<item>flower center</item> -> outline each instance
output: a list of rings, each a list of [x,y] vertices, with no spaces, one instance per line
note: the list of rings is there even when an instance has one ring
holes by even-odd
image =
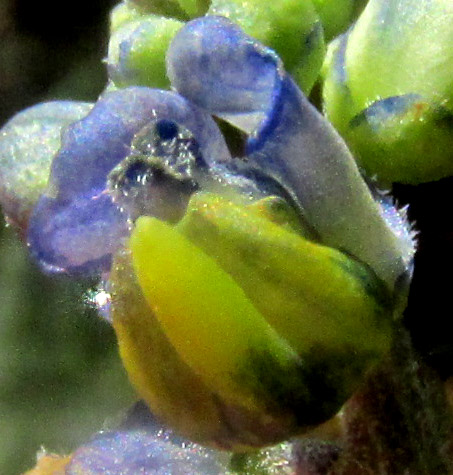
[[[134,136],[129,154],[110,172],[107,182],[107,188],[114,202],[126,213],[132,222],[142,215],[148,215],[172,222],[178,221],[184,213],[190,196],[200,187],[199,182],[200,175],[207,171],[207,166],[201,154],[198,143],[190,131],[174,122],[167,120],[159,120],[150,123]]]

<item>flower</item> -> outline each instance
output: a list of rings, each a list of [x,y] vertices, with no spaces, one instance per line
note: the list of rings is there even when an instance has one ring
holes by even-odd
[[[104,94],[87,117],[69,127],[64,134],[61,147],[53,160],[48,189],[39,200],[29,223],[28,242],[30,249],[42,266],[56,272],[79,272],[93,270],[108,270],[111,256],[121,245],[121,240],[129,235],[129,215],[126,203],[120,202],[118,206],[113,202],[118,198],[114,190],[115,184],[108,181],[109,175],[119,164],[124,163],[130,176],[136,172],[139,177],[141,172],[126,164],[137,151],[133,140],[155,115],[161,125],[168,117],[196,133],[200,149],[204,155],[221,160],[228,160],[229,154],[225,143],[212,118],[175,93],[136,87]]]
[[[177,93],[135,86],[104,93],[85,118],[71,125],[62,133],[61,146],[52,161],[49,183],[30,216],[27,241],[31,252],[46,271],[61,273],[105,273],[111,294],[111,316],[123,362],[134,385],[159,419],[192,440],[224,449],[243,451],[282,441],[332,417],[358,385],[364,373],[388,350],[392,337],[393,317],[401,311],[409,278],[414,243],[404,218],[383,195],[370,191],[342,139],[299,90],[275,52],[250,37],[225,17],[208,16],[188,22],[175,36],[166,55],[168,75]],[[247,135],[245,158],[233,158],[212,114],[230,123]]]

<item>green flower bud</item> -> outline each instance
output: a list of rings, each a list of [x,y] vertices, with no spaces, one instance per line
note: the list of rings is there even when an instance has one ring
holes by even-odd
[[[111,35],[122,26],[127,23],[132,21],[137,20],[144,16],[146,16],[140,8],[134,4],[129,2],[120,3],[113,8],[110,14],[110,29]]]
[[[453,5],[449,0],[397,0],[393,1],[371,0],[351,31],[330,44],[325,66],[326,80],[324,90],[325,110],[329,118],[347,141],[361,165],[369,175],[375,175],[383,184],[394,182],[416,183],[438,179],[453,174],[451,155],[453,143],[452,112],[453,90],[451,80],[453,73],[453,25],[451,21]]]
[[[2,171],[0,175],[0,200],[4,206],[3,210],[9,221],[17,226],[21,231],[25,230],[29,216],[34,206],[47,186],[52,159],[60,147],[62,130],[70,124],[81,119],[88,114],[92,107],[89,103],[66,101],[56,101],[35,105],[19,113],[7,122],[0,132],[0,167]]]
[[[130,85],[139,85],[163,88],[168,88],[170,84],[166,74],[165,59],[165,54],[174,35],[181,27],[183,23],[177,20],[154,15],[134,16],[134,11],[115,10],[115,14],[112,18],[112,25],[116,28],[113,32],[109,43],[108,62],[109,75],[116,87],[124,87]],[[126,18],[135,18],[126,22]]]

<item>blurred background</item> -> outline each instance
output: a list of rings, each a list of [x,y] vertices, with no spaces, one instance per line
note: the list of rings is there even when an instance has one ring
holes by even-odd
[[[12,229],[6,227],[0,212],[0,471],[1,475],[18,474],[34,465],[37,451],[42,447],[50,451],[66,453],[97,431],[112,424],[133,401],[134,396],[118,358],[113,332],[86,302],[92,283],[71,281],[46,277],[36,269]],[[0,0],[0,126],[21,109],[39,102],[52,99],[72,99],[94,101],[105,86],[106,76],[102,59],[106,52],[108,37],[108,11],[116,2],[112,0],[79,0],[75,2]]]

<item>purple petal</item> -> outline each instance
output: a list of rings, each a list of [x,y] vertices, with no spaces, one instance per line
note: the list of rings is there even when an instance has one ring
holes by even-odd
[[[101,193],[97,196],[89,197],[80,197],[68,202],[55,200],[44,195],[38,203],[30,220],[28,243],[32,254],[47,272],[90,273],[100,271],[109,271],[111,256],[123,243],[129,232],[126,217],[112,202],[108,195]]]
[[[244,34],[239,27],[225,18],[212,16],[193,20],[177,33],[167,52],[167,71],[172,84],[181,94],[207,110],[222,116],[231,117],[233,124],[243,113],[248,120],[256,114],[253,121],[244,125],[246,131],[251,132],[266,115],[280,89],[283,69],[277,54]]]

